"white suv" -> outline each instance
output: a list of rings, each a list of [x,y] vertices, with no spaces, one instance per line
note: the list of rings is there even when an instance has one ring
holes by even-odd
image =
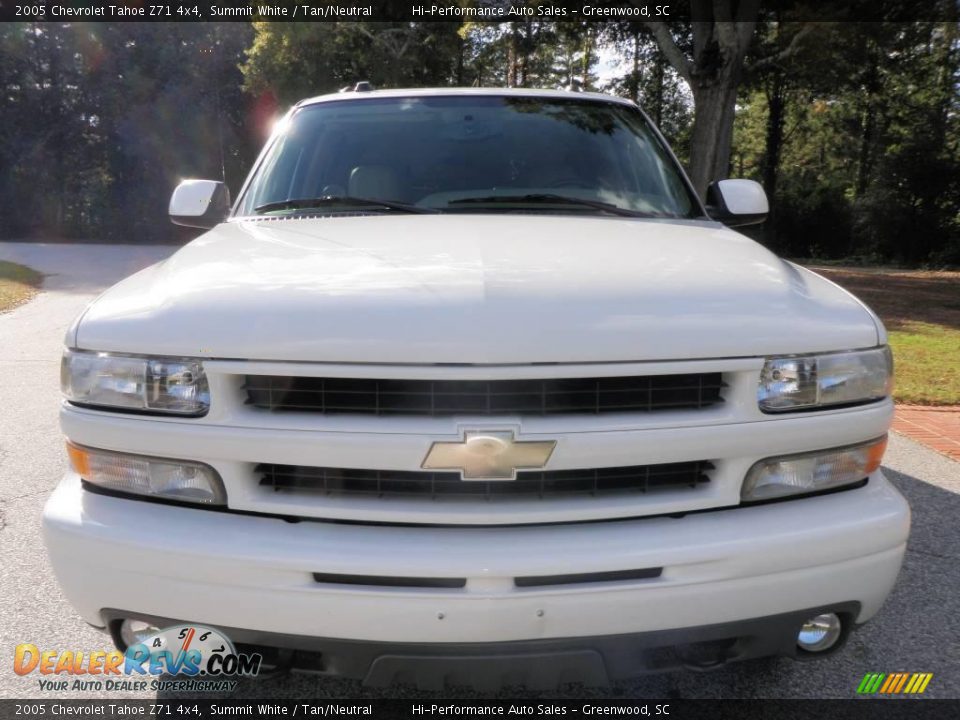
[[[187,180],[170,201],[174,221],[211,229],[167,259],[119,283],[90,305],[65,336],[62,420],[71,466],[45,508],[45,542],[62,589],[86,622],[109,628],[121,649],[156,629],[184,622],[211,624],[245,647],[254,646],[273,664],[363,679],[368,684],[519,683],[544,687],[572,677],[598,683],[680,665],[705,667],[754,656],[825,654],[877,612],[897,578],[909,530],[909,507],[879,470],[891,415],[891,360],[884,328],[870,309],[840,288],[723,226],[762,221],[768,204],[758,184],[733,179],[712,185],[705,209],[658,131],[632,103],[604,95],[545,91],[461,89],[348,92],[302,101],[280,122],[231,209],[222,183]]]

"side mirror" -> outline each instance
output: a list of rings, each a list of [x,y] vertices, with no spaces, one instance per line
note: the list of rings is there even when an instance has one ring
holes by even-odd
[[[764,221],[769,211],[768,199],[762,186],[755,181],[742,179],[728,179],[714,182],[709,185],[707,193],[707,211],[711,218],[731,227],[757,224]]]
[[[223,221],[230,212],[230,199],[228,187],[222,182],[209,180],[189,179],[181,182],[173,192],[169,206],[169,214],[172,222],[179,225],[209,229]]]

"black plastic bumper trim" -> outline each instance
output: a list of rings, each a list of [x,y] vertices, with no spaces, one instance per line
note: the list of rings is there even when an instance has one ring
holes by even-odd
[[[378,576],[320,573],[313,573],[313,579],[318,583],[360,586],[423,588],[462,588],[466,586],[466,578],[446,577],[415,577],[393,576]]]
[[[829,656],[843,645],[860,611],[860,602],[850,601],[762,617],[702,626],[606,636],[558,638],[479,643],[401,643],[353,640],[284,634],[214,625],[235,643],[241,652],[261,652],[265,665],[361,680],[365,685],[382,687],[402,683],[432,690],[459,685],[489,688],[517,685],[550,691],[563,683],[581,681],[588,685],[603,685],[649,673],[684,667],[701,670],[723,666],[727,663],[766,656],[786,656],[806,659]],[[815,654],[798,652],[796,637],[803,623],[817,614],[835,612],[843,622],[842,636],[830,650]],[[119,632],[120,621],[126,618],[144,621],[161,628],[191,623],[187,621],[106,608],[100,612],[118,648],[126,650]]]
[[[522,588],[594,583],[612,582],[658,578],[662,573],[662,567],[602,572],[558,575],[515,577],[515,586]]]

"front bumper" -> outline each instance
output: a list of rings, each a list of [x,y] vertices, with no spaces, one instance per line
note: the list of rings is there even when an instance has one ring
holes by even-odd
[[[266,672],[293,671],[353,678],[373,687],[387,687],[395,683],[410,684],[424,690],[442,690],[446,686],[464,685],[489,690],[521,685],[533,690],[552,690],[563,682],[577,681],[590,686],[600,686],[646,673],[682,667],[700,670],[711,669],[731,662],[766,656],[796,656],[796,634],[805,620],[824,612],[838,613],[845,625],[840,639],[828,652],[840,649],[859,610],[858,603],[845,603],[764,617],[705,626],[596,637],[555,638],[506,642],[464,643],[389,643],[308,637],[218,626],[235,644],[239,652],[261,654]],[[161,628],[192,624],[186,621],[109,609],[103,612],[118,648],[124,645],[118,629],[122,619],[139,619]]]
[[[852,606],[851,619],[860,624],[876,613],[896,580],[909,530],[909,509],[903,498],[878,471],[860,488],[818,497],[672,517],[575,524],[501,527],[408,527],[286,520],[149,503],[86,492],[75,474],[65,476],[44,510],[44,534],[52,565],[65,595],[86,621],[102,627],[109,620],[108,609],[280,635],[387,643],[498,643],[627,635],[734,623],[814,608]],[[316,582],[313,573],[398,577],[467,578],[461,588],[374,587]],[[513,578],[632,570],[662,567],[661,575],[639,580],[538,587],[517,587]]]

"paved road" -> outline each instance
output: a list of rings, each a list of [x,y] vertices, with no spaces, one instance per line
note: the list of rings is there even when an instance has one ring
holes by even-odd
[[[20,678],[11,671],[14,646],[27,641],[49,649],[96,649],[108,646],[103,635],[81,622],[60,594],[41,545],[39,517],[45,500],[64,468],[62,444],[57,425],[58,369],[62,335],[72,319],[100,290],[129,273],[166,256],[173,249],[161,247],[31,245],[0,243],[0,258],[25,263],[49,275],[42,294],[26,305],[0,317],[0,698],[40,697],[36,677]],[[777,659],[754,661],[708,673],[679,672],[653,676],[604,691],[567,687],[561,694],[570,697],[600,696],[657,698],[806,697],[849,698],[865,672],[922,671],[935,673],[925,696],[960,699],[960,465],[902,437],[893,436],[886,460],[888,474],[909,499],[914,515],[914,528],[904,568],[895,591],[878,617],[853,635],[851,642],[839,655],[810,664]],[[237,690],[242,697],[310,697],[377,696],[350,682],[295,676],[284,679],[246,683]],[[63,697],[96,697],[98,693],[58,694]],[[387,695],[407,695],[411,692],[396,688]],[[136,697],[119,693],[103,693],[107,697]]]

